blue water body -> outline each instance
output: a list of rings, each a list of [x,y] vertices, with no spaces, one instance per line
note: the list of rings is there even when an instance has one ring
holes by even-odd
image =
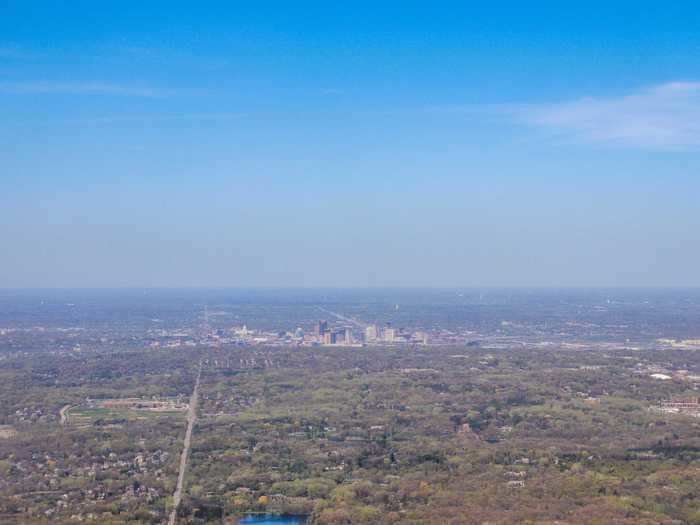
[[[239,523],[239,525],[304,525],[308,522],[304,516],[284,516],[262,515],[250,515],[243,518]]]

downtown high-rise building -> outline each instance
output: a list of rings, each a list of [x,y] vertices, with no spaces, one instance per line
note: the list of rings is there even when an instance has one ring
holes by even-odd
[[[395,341],[396,337],[396,329],[391,327],[388,327],[384,329],[384,341],[388,343],[392,343]]]
[[[366,342],[375,342],[377,341],[379,337],[379,333],[378,329],[376,325],[370,325],[365,328],[365,338]]]
[[[315,335],[319,337],[323,337],[324,334],[328,332],[328,322],[324,320],[319,320],[315,328]]]

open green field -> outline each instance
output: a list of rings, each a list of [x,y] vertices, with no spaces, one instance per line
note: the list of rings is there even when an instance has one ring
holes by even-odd
[[[100,408],[82,407],[78,406],[68,410],[66,414],[69,425],[79,427],[97,425],[111,425],[120,424],[137,421],[149,420],[157,418],[174,418],[184,420],[185,412],[176,410],[174,411],[159,411],[137,410],[125,408]]]

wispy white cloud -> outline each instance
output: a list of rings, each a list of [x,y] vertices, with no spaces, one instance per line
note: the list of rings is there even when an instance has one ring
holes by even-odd
[[[10,82],[0,82],[0,94],[61,94],[84,95],[92,94],[99,95],[125,96],[134,97],[159,97],[171,95],[175,92],[171,90],[159,89],[154,88],[100,83],[71,83],[37,82],[18,83]]]
[[[335,96],[344,94],[344,90],[337,88],[324,88],[320,90],[320,94],[324,96]]]
[[[29,53],[18,46],[13,44],[0,44],[0,59],[14,59],[29,58],[35,55]]]
[[[673,82],[650,87],[624,96],[607,98],[586,98],[562,103],[509,106],[503,110],[520,122],[554,132],[557,136],[566,140],[622,147],[665,150],[697,149],[700,145],[700,82]]]
[[[241,113],[190,113],[163,115],[164,114],[142,115],[122,115],[77,119],[71,119],[70,122],[75,122],[83,124],[117,124],[126,123],[151,124],[168,122],[197,121],[205,122],[228,121],[240,119],[245,114]]]

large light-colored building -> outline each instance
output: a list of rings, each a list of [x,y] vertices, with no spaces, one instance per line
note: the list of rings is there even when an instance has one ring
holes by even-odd
[[[366,327],[365,332],[365,338],[366,342],[376,342],[378,338],[379,332],[378,334],[378,329],[376,325],[370,325]]]
[[[392,343],[395,341],[396,337],[396,329],[391,327],[388,327],[384,329],[384,341],[388,343]]]
[[[418,331],[413,334],[413,340],[418,343],[421,344],[427,345],[429,341],[428,337],[428,333],[427,333],[423,331]]]

